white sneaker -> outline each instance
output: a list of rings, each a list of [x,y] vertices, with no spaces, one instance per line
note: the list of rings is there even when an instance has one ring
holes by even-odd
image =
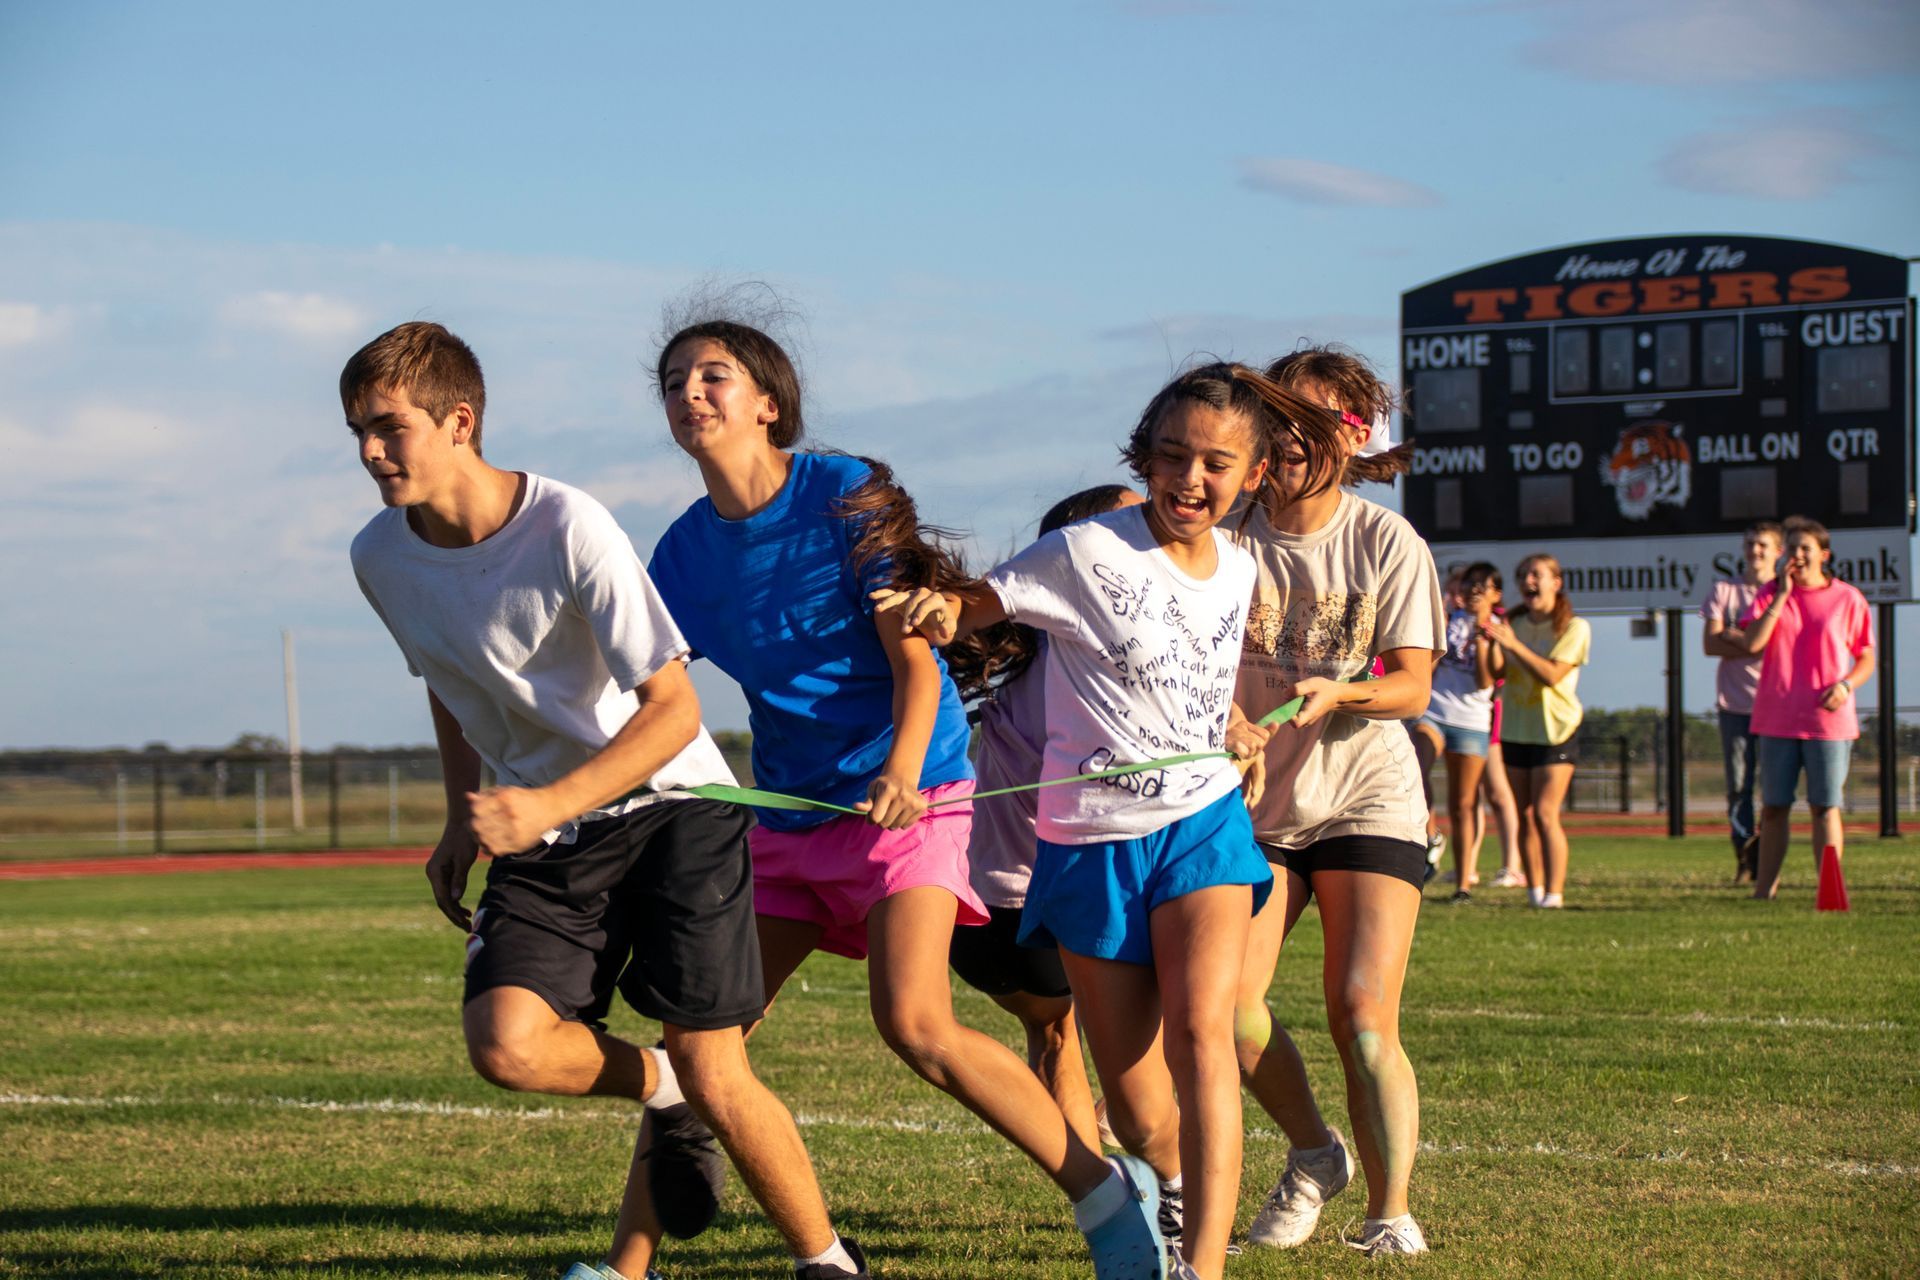
[[[1564,907],[1563,895],[1559,893],[1545,893],[1538,905],[1546,909],[1560,909]]]
[[[1491,882],[1492,887],[1509,888],[1527,886],[1524,877],[1504,868],[1499,875]]]
[[[1251,1244],[1289,1249],[1306,1242],[1316,1226],[1324,1204],[1348,1185],[1353,1172],[1353,1160],[1339,1132],[1330,1128],[1334,1140],[1331,1147],[1312,1152],[1290,1147],[1285,1171],[1251,1225],[1248,1236]]]
[[[1366,1219],[1358,1237],[1345,1239],[1344,1243],[1370,1257],[1419,1254],[1429,1251],[1418,1223],[1408,1213],[1393,1219]]]

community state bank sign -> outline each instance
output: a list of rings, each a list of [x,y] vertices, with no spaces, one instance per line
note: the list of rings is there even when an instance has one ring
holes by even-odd
[[[1685,608],[1698,604],[1716,579],[1739,573],[1740,534],[1752,521],[1801,514],[1824,522],[1834,534],[1834,571],[1875,600],[1912,599],[1914,308],[1905,260],[1842,246],[1767,237],[1681,235],[1568,246],[1489,264],[1411,289],[1402,298],[1402,380],[1413,459],[1404,508],[1443,567],[1485,558],[1509,572],[1520,555],[1543,550],[1559,558],[1583,609]]]

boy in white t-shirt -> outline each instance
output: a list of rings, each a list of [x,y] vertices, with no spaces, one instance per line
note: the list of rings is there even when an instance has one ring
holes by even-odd
[[[1730,835],[1736,855],[1736,882],[1753,880],[1757,874],[1759,837],[1754,808],[1757,740],[1750,729],[1762,659],[1746,650],[1738,626],[1763,587],[1774,579],[1775,568],[1784,547],[1784,529],[1777,521],[1760,521],[1746,528],[1741,577],[1717,581],[1698,610],[1704,622],[1703,648],[1707,656],[1719,658],[1716,675],[1717,707],[1727,793]]]
[[[376,338],[348,361],[339,384],[348,425],[386,506],[352,543],[358,584],[427,688],[448,796],[448,824],[426,867],[437,905],[468,933],[463,1025],[470,1058],[481,1076],[505,1089],[625,1097],[650,1106],[607,1262],[575,1265],[567,1280],[643,1277],[663,1233],[695,1235],[713,1219],[724,1162],[698,1140],[696,1116],[718,1133],[795,1255],[802,1280],[867,1276],[856,1247],[835,1237],[793,1118],[750,1070],[742,1032],[764,1008],[746,839],[748,811],[671,790],[734,779],[699,720],[699,702],[683,667],[688,649],[611,514],[586,494],[535,475],[497,470],[480,456],[483,376],[470,348],[440,325],[410,322]],[[642,1049],[606,1034],[603,1021],[616,988],[637,1011],[664,1023],[665,1049]],[[461,902],[470,868],[482,850],[492,856],[485,891],[471,916]],[[480,790],[483,762],[501,785]]]

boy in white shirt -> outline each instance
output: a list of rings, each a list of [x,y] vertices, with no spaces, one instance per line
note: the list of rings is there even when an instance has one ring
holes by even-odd
[[[425,869],[442,913],[468,933],[463,1025],[470,1058],[481,1076],[506,1089],[626,1097],[649,1107],[607,1262],[574,1266],[567,1280],[646,1276],[661,1234],[695,1235],[713,1219],[724,1166],[695,1119],[710,1125],[793,1252],[801,1280],[867,1276],[857,1246],[836,1237],[791,1114],[751,1072],[742,1033],[764,1008],[746,838],[748,811],[671,790],[734,779],[700,721],[698,698],[684,670],[687,647],[612,515],[586,494],[536,475],[498,470],[480,456],[484,381],[471,349],[440,325],[410,322],[384,334],[349,359],[339,386],[348,425],[386,506],[352,543],[357,581],[428,691],[448,799],[448,824]],[[637,1011],[664,1023],[665,1049],[643,1049],[606,1034],[602,1023],[616,987]],[[492,855],[485,891],[471,916],[460,900],[479,852]],[[501,785],[480,790],[483,761]]]

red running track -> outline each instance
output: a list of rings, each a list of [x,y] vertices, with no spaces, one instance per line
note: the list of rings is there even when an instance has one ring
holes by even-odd
[[[221,853],[100,857],[0,863],[0,880],[29,880],[243,870],[407,864],[423,865],[431,849],[424,848],[276,853]]]
[[[0,863],[0,881],[168,874],[256,869],[314,868],[402,864],[423,865],[432,849],[424,846],[415,848],[279,853],[197,853],[73,858]],[[1565,826],[1572,839],[1582,836],[1666,838],[1665,815],[1611,815],[1583,813],[1565,815]],[[1688,829],[1690,835],[1719,835],[1725,830],[1700,814],[1689,818]],[[1847,836],[1874,837],[1878,832],[1877,825],[1864,823],[1845,826]],[[1802,820],[1793,824],[1792,836],[1803,840],[1811,837],[1811,826]]]

